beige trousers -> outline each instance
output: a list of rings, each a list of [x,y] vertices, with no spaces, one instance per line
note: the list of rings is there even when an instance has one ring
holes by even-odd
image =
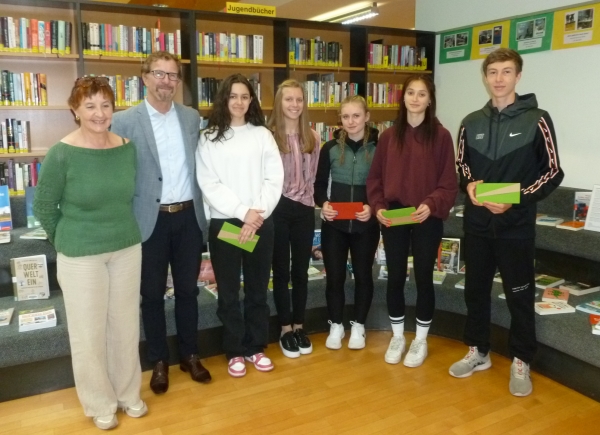
[[[141,263],[141,244],[110,253],[79,257],[68,257],[58,252],[57,257],[57,277],[63,292],[66,310],[74,376],[77,393],[86,416],[92,417],[113,414],[120,407],[136,405],[140,401],[141,373],[139,354],[139,318]]]

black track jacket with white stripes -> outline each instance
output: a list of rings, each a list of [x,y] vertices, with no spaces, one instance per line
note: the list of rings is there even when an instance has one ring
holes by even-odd
[[[459,132],[457,155],[457,162],[460,178],[460,187],[465,192],[468,184],[473,181],[482,180],[489,183],[518,182],[521,186],[520,204],[515,204],[504,213],[494,215],[486,207],[473,205],[468,196],[465,201],[464,220],[464,231],[478,236],[511,239],[535,238],[536,202],[546,197],[559,186],[565,175],[560,167],[555,134],[552,121],[548,113],[539,109],[534,93],[521,96],[517,95],[515,102],[499,112],[490,101],[482,109],[472,113],[464,119]]]

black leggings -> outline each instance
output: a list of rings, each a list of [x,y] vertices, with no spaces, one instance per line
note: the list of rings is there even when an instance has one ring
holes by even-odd
[[[417,291],[416,318],[425,322],[432,320],[435,304],[435,295],[432,274],[443,232],[443,223],[440,218],[430,217],[420,224],[412,224],[389,227],[382,227],[382,233],[388,271],[387,294],[387,304],[390,317],[401,317],[405,315],[405,307],[404,288],[406,280],[407,262],[410,247],[412,246],[414,269]]]
[[[359,323],[364,324],[366,320],[372,301],[374,286],[372,272],[373,263],[379,240],[379,225],[372,224],[360,233],[348,233],[341,231],[324,221],[321,236],[324,264],[326,272],[326,295],[329,318],[333,323],[342,323],[343,311],[345,303],[345,295],[344,286],[347,274],[347,267],[348,251],[350,251],[355,282],[354,301],[354,320]]]

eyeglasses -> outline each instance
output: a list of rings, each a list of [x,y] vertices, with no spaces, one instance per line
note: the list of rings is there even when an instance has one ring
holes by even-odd
[[[170,81],[179,81],[179,74],[177,73],[168,73],[164,71],[160,70],[153,70],[149,72],[151,72],[155,78],[159,79],[163,79],[166,75]]]
[[[75,79],[75,85],[83,87],[89,87],[95,84],[98,86],[103,86],[110,87],[109,81],[108,77],[100,76],[86,76]]]

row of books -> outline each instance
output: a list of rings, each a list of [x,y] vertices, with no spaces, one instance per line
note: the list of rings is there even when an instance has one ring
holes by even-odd
[[[549,226],[574,231],[578,231],[584,229],[586,220],[590,207],[592,192],[583,191],[581,192],[575,192],[574,197],[573,211],[572,220],[566,222],[563,218],[551,216],[544,214],[538,214],[536,220],[536,224],[545,226]]]
[[[19,73],[13,72],[6,70],[1,70],[0,73],[0,105],[9,106],[45,106],[48,104],[47,93],[47,79],[46,74],[29,72]]]
[[[385,45],[382,39],[369,43],[368,63],[369,67],[377,69],[408,69],[427,70],[426,48],[422,47],[393,45]]]
[[[309,122],[310,127],[318,133],[321,139],[321,143],[323,144],[328,141],[334,139],[334,132],[342,127],[335,125],[327,125],[323,122]],[[378,129],[380,134],[388,128],[393,126],[394,121],[383,121],[379,122],[369,122],[368,126]]]
[[[56,326],[56,312],[53,306],[39,309],[27,310],[23,310],[18,313],[18,324],[19,332],[24,332],[42,329]],[[11,308],[0,309],[0,326],[6,326],[10,324],[14,310],[12,306]]]
[[[142,78],[138,76],[126,77],[119,75],[113,76],[103,76],[108,78],[109,84],[113,90],[115,101],[115,105],[120,107],[135,106],[144,100],[147,94],[147,89],[143,82]]]
[[[0,51],[13,52],[56,54],[71,54],[72,23],[61,20],[42,21],[43,20],[2,16],[0,19]]]
[[[0,122],[0,154],[13,153],[25,153],[30,151],[31,149],[30,122],[11,118]]]
[[[199,107],[212,107],[218,88],[223,81],[224,80],[212,77],[198,77],[197,81],[198,85],[198,95]],[[248,80],[252,86],[260,104],[261,100],[261,90],[260,73],[254,73],[247,76]]]
[[[318,36],[312,39],[308,39],[295,37],[289,37],[289,65],[303,65],[324,66],[341,67],[343,63],[343,46],[338,42],[325,42]]]
[[[264,35],[240,35],[233,33],[197,32],[197,49],[196,54],[199,61],[233,62],[244,63],[263,63],[264,55],[263,43],[264,39]]]
[[[12,159],[8,159],[7,161],[0,161],[0,186],[8,186],[9,194],[10,196],[19,195],[24,195],[27,187],[36,186],[41,163],[36,159],[31,163],[24,163],[16,162]]]
[[[304,84],[307,97],[307,107],[338,107],[342,100],[349,96],[358,95],[358,84],[344,81],[335,81],[333,72],[328,74],[307,74],[307,80]]]
[[[156,28],[151,28],[121,25],[114,25],[107,23],[81,23],[81,28],[83,39],[83,54],[123,57],[145,57],[155,51],[166,51],[177,56],[181,56],[181,34],[179,29],[174,32],[161,32],[159,20]]]
[[[384,82],[386,83],[376,83],[368,82],[366,88],[366,99],[369,107],[399,107],[402,100],[402,91],[403,85],[399,84]]]

